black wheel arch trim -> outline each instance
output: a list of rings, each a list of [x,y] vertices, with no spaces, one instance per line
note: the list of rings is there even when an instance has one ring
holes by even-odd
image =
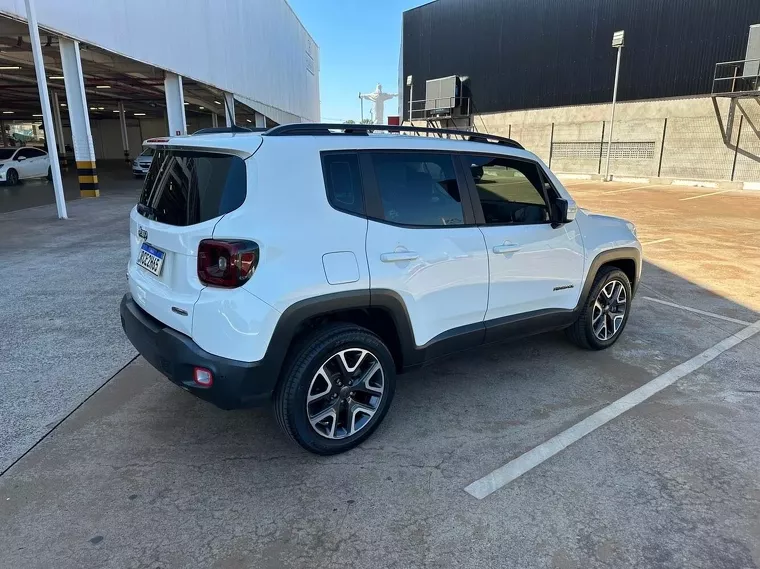
[[[591,261],[575,311],[577,312],[582,309],[587,299],[588,295],[600,268],[605,265],[617,261],[633,261],[635,266],[635,279],[631,282],[632,296],[635,296],[639,283],[641,271],[641,252],[638,248],[632,247],[623,247],[606,250],[601,252]]]

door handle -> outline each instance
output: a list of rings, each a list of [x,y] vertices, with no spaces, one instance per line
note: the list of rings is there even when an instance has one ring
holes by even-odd
[[[493,252],[496,254],[507,254],[519,251],[521,248],[521,246],[513,243],[504,243],[506,244],[498,245],[493,247]]]
[[[380,255],[381,262],[391,263],[417,260],[419,258],[419,254],[415,252],[411,251],[403,251],[399,252],[384,253]]]

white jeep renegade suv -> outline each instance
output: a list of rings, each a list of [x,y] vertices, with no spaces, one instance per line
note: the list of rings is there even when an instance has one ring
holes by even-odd
[[[641,271],[641,248],[632,224],[620,219],[578,211],[566,189],[541,160],[512,140],[476,133],[397,127],[387,134],[377,134],[378,126],[301,124],[280,126],[263,132],[232,132],[149,140],[156,150],[139,202],[130,215],[129,292],[121,302],[122,327],[138,351],[172,382],[225,409],[272,403],[282,429],[307,450],[325,455],[345,451],[369,437],[387,412],[394,394],[396,375],[451,352],[554,329],[565,329],[570,340],[587,349],[603,349],[615,343],[625,327]],[[447,134],[447,138],[402,135],[406,130],[421,134]]]

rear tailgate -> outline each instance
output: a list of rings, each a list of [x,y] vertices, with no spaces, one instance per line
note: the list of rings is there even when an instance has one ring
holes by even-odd
[[[130,257],[128,272],[131,293],[137,303],[154,318],[182,333],[191,335],[194,306],[203,287],[197,276],[197,253],[199,242],[212,237],[215,225],[223,215],[238,208],[245,200],[247,192],[246,166],[244,160],[252,152],[205,146],[190,137],[183,139],[170,139],[177,144],[162,144],[157,147],[139,202],[130,214]]]
[[[128,271],[131,293],[138,305],[155,318],[178,331],[190,335],[192,327],[192,312],[203,286],[197,278],[197,247],[200,240],[211,237],[217,218],[189,227],[177,227],[150,220],[139,214],[135,207],[130,214],[130,259]],[[164,255],[158,276],[137,263],[144,244]]]

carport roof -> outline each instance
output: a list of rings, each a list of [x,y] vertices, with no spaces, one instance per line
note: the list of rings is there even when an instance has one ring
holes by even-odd
[[[163,118],[165,112],[164,77],[163,70],[81,42],[80,53],[88,104],[91,118],[112,118],[120,100],[124,102],[128,116]],[[27,24],[0,15],[0,108],[5,114],[0,116],[7,120],[40,120],[41,110]],[[187,115],[215,112],[224,116],[223,94],[217,89],[187,78],[183,78],[183,88]],[[50,93],[57,92],[62,106],[66,102],[58,36],[41,28],[42,49]],[[235,106],[239,124],[253,119],[253,111],[239,104]]]

